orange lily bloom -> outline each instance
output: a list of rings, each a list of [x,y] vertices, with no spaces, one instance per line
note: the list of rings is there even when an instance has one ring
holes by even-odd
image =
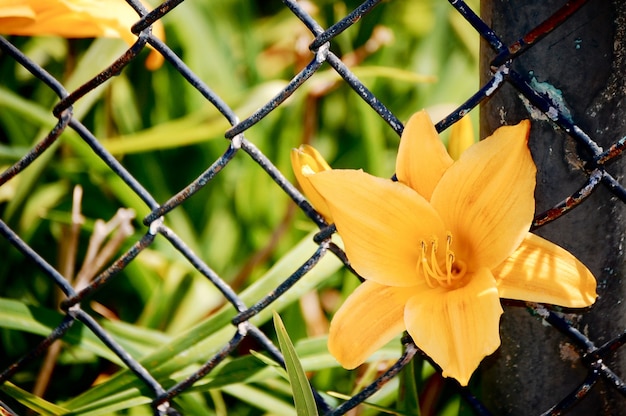
[[[69,38],[110,37],[121,38],[131,45],[136,42],[137,38],[130,30],[131,26],[140,19],[137,13],[123,0],[0,0],[0,33],[23,36],[51,35]],[[154,50],[147,59],[146,66],[150,69],[156,69],[161,66],[164,57]],[[153,26],[153,32],[159,39],[164,39],[164,30],[161,22],[156,22]]]
[[[355,270],[367,280],[348,297],[331,322],[328,346],[331,353],[345,368],[352,369],[363,363],[370,355],[404,330],[408,331],[416,344],[442,368],[444,376],[453,377],[462,385],[467,385],[472,374],[484,357],[494,352],[500,346],[499,321],[502,311],[500,298],[555,304],[567,307],[587,307],[596,300],[596,281],[591,272],[569,252],[546,240],[528,232],[533,218],[536,168],[527,145],[530,123],[524,120],[517,125],[500,127],[488,138],[471,146],[455,162],[448,154],[427,114],[420,111],[409,120],[402,135],[396,166],[397,182],[372,176],[357,170],[323,170],[305,177],[324,200],[345,246],[345,251]]]

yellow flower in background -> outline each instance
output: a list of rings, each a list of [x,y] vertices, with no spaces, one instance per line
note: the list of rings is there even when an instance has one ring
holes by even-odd
[[[500,298],[548,303],[569,307],[590,306],[596,299],[596,281],[590,271],[570,253],[550,242],[528,232],[533,218],[536,169],[527,145],[530,123],[524,120],[518,125],[501,127],[486,139],[469,147],[455,163],[448,154],[426,112],[419,112],[409,120],[402,135],[396,165],[397,182],[372,176],[361,171],[314,169],[305,178],[317,192],[316,196],[307,194],[314,204],[324,201],[345,245],[345,251],[355,270],[366,279],[347,299],[331,321],[328,349],[344,367],[350,369],[362,364],[369,356],[401,332],[407,330],[417,345],[442,368],[444,376],[453,377],[465,386],[483,358],[499,348]]]
[[[470,116],[467,114],[451,126],[451,131],[447,149],[450,156],[453,160],[458,160],[462,153],[473,144],[475,143],[474,132]]]
[[[132,45],[138,39],[130,30],[131,26],[140,19],[137,13],[123,0],[0,0],[0,33],[13,35],[28,36],[53,35],[69,38],[114,37],[120,38]],[[156,69],[162,65],[163,57],[158,52],[152,51],[145,65],[150,69]],[[153,26],[153,32],[159,39],[164,39],[164,30],[161,22],[156,22]]]
[[[314,174],[323,171],[332,169],[315,148],[308,145],[303,145],[298,149],[292,149],[291,156],[291,161],[295,176],[303,191],[308,198],[315,209],[324,217],[327,222],[332,222],[329,210],[322,196],[318,193],[310,182],[309,177]]]

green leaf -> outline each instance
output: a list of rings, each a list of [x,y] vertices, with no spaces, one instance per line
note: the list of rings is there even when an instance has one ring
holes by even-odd
[[[266,364],[260,361],[255,357],[249,355],[232,360],[228,360],[220,364],[208,375],[186,390],[185,397],[194,392],[209,392],[216,389],[222,389],[233,384],[250,383],[266,379],[273,374]],[[79,414],[83,416],[98,416],[151,403],[153,393],[147,386],[137,379],[128,388],[120,391],[108,390],[111,394],[99,398],[90,403],[85,403],[75,409],[71,404],[75,401],[68,402],[64,405],[72,410],[72,414]],[[190,366],[176,374],[176,378],[185,378],[191,375],[199,366]],[[171,379],[161,380],[165,389],[172,387],[176,381]]]
[[[219,115],[207,115],[209,107],[207,106],[199,110],[183,117],[171,120],[137,132],[116,137],[102,139],[101,142],[106,149],[114,155],[135,153],[174,148],[200,143],[204,143],[209,140],[218,139],[224,140],[224,132],[229,126],[228,121]],[[276,95],[287,83],[282,81],[272,81],[260,85],[248,92],[242,100],[243,104],[235,110],[238,114],[249,114]]]
[[[412,410],[411,412],[399,411],[394,410],[383,407],[369,401],[363,401],[360,405],[371,408],[381,413],[393,415],[398,416],[412,416],[415,414]],[[327,394],[332,397],[338,398],[346,401],[351,399],[352,396],[332,391],[327,392]]]
[[[272,359],[260,353],[250,349],[250,355],[255,358],[262,363],[263,363],[269,368],[275,369],[277,372],[279,374],[286,379],[289,379],[286,371],[279,363]]]
[[[59,325],[64,316],[56,310],[26,304],[12,299],[0,298],[0,327],[36,334],[46,337]],[[171,339],[167,336],[158,332],[118,321],[104,321],[102,325],[132,356],[142,356]],[[96,337],[94,333],[77,321],[62,339],[66,342],[78,346],[116,364],[123,365],[122,361]]]
[[[156,350],[141,358],[140,363],[149,370],[158,381],[169,380],[172,374],[176,374],[176,379],[180,379],[180,372],[190,366],[205,361],[228,341],[232,337],[235,330],[231,323],[236,311],[230,305],[226,305],[209,318],[173,339]],[[251,285],[240,294],[241,299],[248,305],[252,305],[266,294],[275,289],[288,276],[295,271],[295,265],[304,263],[319,247],[312,240],[313,232],[308,235],[258,280]],[[75,411],[83,412],[87,408],[94,409],[101,400],[125,390],[130,390],[139,395],[138,389],[145,385],[127,369],[112,376],[109,380],[94,387],[67,402],[65,406]],[[278,312],[297,300],[305,293],[316,287],[341,267],[342,263],[332,254],[328,252],[313,269],[288,291],[271,304]],[[266,308],[250,320],[253,324],[259,326],[268,321],[271,313],[270,308]]]
[[[413,359],[403,368],[400,374],[400,386],[398,396],[398,407],[400,411],[413,412],[416,416],[420,416],[419,400],[416,379],[416,359]],[[420,365],[417,369],[421,369]]]
[[[278,313],[274,310],[273,315],[274,326],[276,330],[280,348],[284,357],[288,376],[292,389],[297,414],[302,416],[313,415],[318,415],[317,410],[309,382],[284,325]]]
[[[266,389],[261,389],[245,384],[234,384],[224,387],[222,390],[227,394],[237,398],[241,401],[249,404],[259,409],[265,410],[269,414],[276,416],[293,416],[293,407],[289,404],[277,398]]]
[[[2,391],[28,408],[42,415],[61,415],[69,413],[67,409],[53,404],[18,387],[8,381],[0,385],[0,391]]]

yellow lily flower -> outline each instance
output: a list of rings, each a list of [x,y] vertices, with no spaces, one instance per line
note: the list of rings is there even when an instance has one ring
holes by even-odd
[[[136,42],[137,38],[130,30],[131,26],[140,19],[137,13],[123,0],[0,0],[0,33],[23,36],[54,35],[68,38],[113,37],[121,38],[130,45]],[[150,69],[156,69],[161,66],[164,58],[157,51],[152,51],[145,65]],[[159,39],[164,39],[164,30],[161,22],[156,22],[153,26],[153,32]]]
[[[533,218],[536,168],[527,145],[530,123],[524,120],[517,125],[500,127],[488,138],[471,146],[454,162],[447,152],[426,112],[419,112],[409,120],[402,135],[396,166],[397,182],[372,176],[357,170],[315,170],[304,177],[318,192],[312,201],[324,201],[344,243],[346,253],[356,271],[366,279],[347,299],[332,320],[328,344],[330,352],[345,368],[352,369],[363,363],[370,355],[404,330],[408,331],[417,345],[442,368],[444,376],[453,377],[462,385],[467,385],[472,374],[484,357],[494,352],[500,346],[499,321],[502,311],[500,298],[547,303],[570,307],[584,307],[593,304],[597,296],[595,278],[587,268],[570,253],[554,244],[528,232]]]
[[[297,180],[305,195],[310,199],[313,206],[323,215],[327,222],[332,222],[329,210],[324,199],[309,181],[309,177],[314,174],[322,171],[332,169],[329,165],[317,150],[311,146],[305,144],[296,149],[292,149],[291,156],[291,162]],[[457,160],[462,153],[475,142],[474,138],[472,122],[470,116],[466,115],[457,122],[452,125],[447,150],[450,156],[453,160]]]
[[[314,208],[322,215],[327,222],[332,222],[330,211],[323,198],[312,185],[309,180],[310,176],[321,171],[330,170],[331,168],[326,161],[315,148],[309,145],[301,145],[299,149],[292,149],[291,156],[292,167],[297,180],[304,193],[309,199]]]

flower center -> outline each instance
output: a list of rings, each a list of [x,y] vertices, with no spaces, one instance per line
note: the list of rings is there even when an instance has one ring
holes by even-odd
[[[423,276],[429,287],[434,288],[438,286],[446,288],[451,288],[456,286],[461,283],[461,280],[465,274],[466,270],[466,266],[464,262],[455,258],[454,252],[451,250],[452,236],[450,232],[447,233],[444,261],[440,261],[438,257],[438,239],[434,235],[428,244],[425,240],[420,240],[421,249],[420,256],[417,265],[417,272]]]

